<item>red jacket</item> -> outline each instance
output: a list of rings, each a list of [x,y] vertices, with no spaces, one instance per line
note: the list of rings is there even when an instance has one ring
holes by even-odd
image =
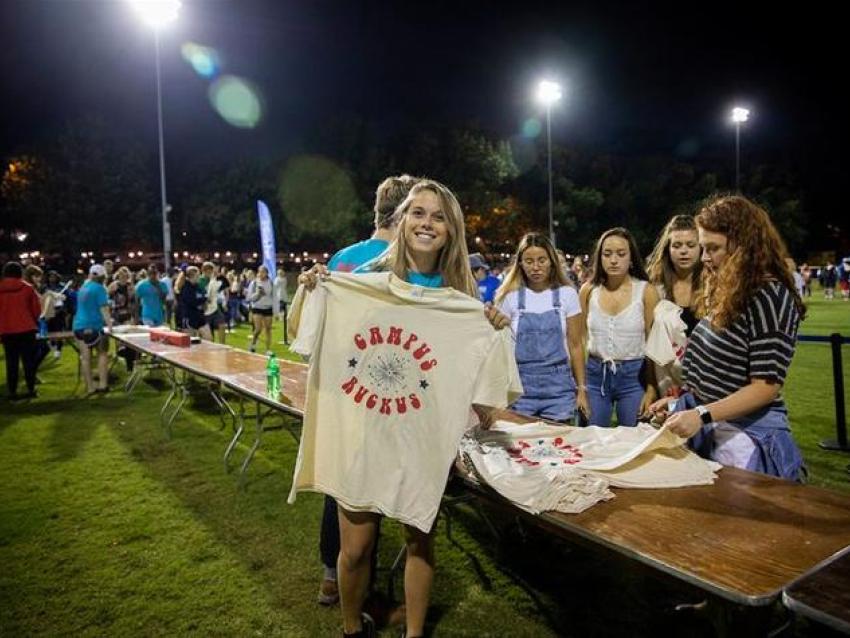
[[[41,310],[39,298],[33,287],[19,278],[2,278],[0,282],[0,335],[22,333],[38,330],[38,320]]]

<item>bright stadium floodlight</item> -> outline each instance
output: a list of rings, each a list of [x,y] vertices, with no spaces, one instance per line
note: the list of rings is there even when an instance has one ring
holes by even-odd
[[[163,255],[166,272],[170,271],[171,263],[171,242],[170,225],[168,221],[168,214],[170,207],[167,203],[164,151],[161,78],[160,47],[159,35],[160,30],[177,19],[181,4],[180,0],[129,0],[131,4],[143,22],[153,28],[155,45],[156,84],[157,90],[157,108],[159,151],[161,206],[163,241]]]
[[[143,21],[154,29],[159,29],[176,20],[181,6],[180,0],[130,0],[131,4]]]
[[[552,159],[551,134],[551,106],[562,98],[562,92],[559,84],[549,80],[543,80],[538,83],[536,98],[546,109],[547,132],[548,168],[549,236],[554,245],[556,240],[554,229],[553,200]]]
[[[735,187],[737,192],[740,192],[740,133],[741,125],[748,121],[750,113],[749,109],[741,107],[732,108],[730,118],[735,127]]]
[[[731,115],[731,119],[733,123],[743,123],[748,120],[750,111],[748,109],[740,107],[736,107],[732,109]]]
[[[543,80],[539,82],[536,96],[538,101],[547,108],[562,98],[562,94],[561,88],[558,83],[546,80]]]

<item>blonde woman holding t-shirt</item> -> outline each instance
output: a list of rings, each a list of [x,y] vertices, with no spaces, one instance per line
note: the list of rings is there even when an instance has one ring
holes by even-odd
[[[362,270],[372,272],[391,272],[406,282],[426,288],[450,287],[471,297],[477,298],[477,286],[469,266],[462,209],[449,189],[435,181],[424,180],[414,185],[396,213],[399,220],[394,239],[386,253]],[[343,618],[344,636],[374,636],[373,620],[361,612],[369,578],[371,550],[375,541],[380,514],[369,511],[350,511],[339,501],[341,544],[337,573]],[[407,555],[404,580],[405,587],[406,635],[411,638],[424,635],[424,626],[434,571],[433,528],[428,534],[411,525],[405,524]],[[324,265],[319,264],[299,276],[299,282],[309,288],[315,287],[319,277],[327,277],[328,271]],[[495,308],[489,307],[484,311],[491,324],[498,329],[506,327],[510,320]]]

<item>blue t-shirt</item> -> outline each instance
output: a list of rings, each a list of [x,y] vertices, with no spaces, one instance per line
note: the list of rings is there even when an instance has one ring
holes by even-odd
[[[444,287],[444,280],[440,272],[428,273],[421,273],[414,271],[408,271],[406,282],[423,287],[434,288]],[[354,269],[353,274],[359,274],[375,272],[379,272],[382,270],[376,270],[377,260],[371,260]]]
[[[423,287],[434,288],[444,287],[444,281],[441,273],[437,272],[431,273],[421,273],[414,271],[408,271],[406,282]],[[378,264],[376,259],[365,263],[354,269],[353,274],[360,274],[380,271],[373,268]]]
[[[157,287],[150,280],[146,279],[136,285],[135,291],[138,299],[141,301],[141,317],[143,322],[155,325],[160,325],[164,323],[163,299],[168,294],[168,287],[161,281],[157,281]]]
[[[327,266],[330,271],[347,272],[351,272],[360,266],[380,256],[387,248],[389,244],[387,241],[373,238],[371,239],[359,242],[338,251],[330,260]]]
[[[476,283],[479,291],[480,299],[483,303],[493,302],[496,291],[501,283],[498,278],[497,278],[489,274],[482,280]]]
[[[72,330],[101,330],[105,324],[100,308],[109,305],[108,294],[104,284],[88,279],[79,290],[77,296],[76,310],[72,326]]]
[[[439,272],[435,273],[421,273],[413,271],[408,271],[407,279],[408,283],[424,287],[433,288],[443,287],[443,277]]]

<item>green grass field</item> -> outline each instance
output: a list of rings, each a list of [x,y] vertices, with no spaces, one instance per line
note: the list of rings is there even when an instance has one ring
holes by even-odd
[[[846,470],[850,458],[848,454],[824,451],[817,445],[822,439],[836,439],[831,346],[827,343],[803,343],[798,344],[784,392],[794,434],[801,448],[809,470],[810,483],[838,490],[850,491],[850,475]],[[839,300],[827,301],[818,295],[806,299],[809,311],[806,319],[801,325],[799,335],[827,335],[836,332],[850,338],[850,303]],[[845,402],[850,410],[850,346],[843,346],[843,367],[845,382]]]
[[[245,489],[239,491],[235,474],[224,472],[221,457],[231,430],[221,430],[214,404],[199,394],[176,421],[172,441],[164,438],[157,414],[165,395],[165,383],[153,376],[129,396],[118,389],[125,376],[119,361],[110,394],[84,399],[76,381],[74,350],[66,348],[61,361],[44,366],[38,400],[13,404],[0,400],[0,636],[183,636],[340,636],[339,609],[319,607],[314,601],[320,573],[317,546],[322,497],[302,494],[294,507],[285,504],[297,446],[287,432],[270,432],[249,471]],[[697,602],[699,596],[681,585],[668,583],[613,557],[558,543],[534,531],[508,526],[509,518],[499,515],[507,537],[498,545],[470,508],[458,510],[451,541],[441,520],[437,539],[437,573],[429,622],[437,636],[477,636],[708,635],[704,620],[670,612],[676,602]],[[795,433],[807,460],[813,484],[850,493],[849,455],[819,450],[817,441],[835,436],[829,345],[799,344],[785,392]],[[850,304],[815,299],[801,334],[850,333]],[[384,522],[379,564],[389,566],[400,546],[400,531],[395,524]],[[248,347],[247,332],[243,327],[228,338],[235,346]],[[381,635],[399,635],[396,627]],[[236,462],[247,448],[239,447]]]

